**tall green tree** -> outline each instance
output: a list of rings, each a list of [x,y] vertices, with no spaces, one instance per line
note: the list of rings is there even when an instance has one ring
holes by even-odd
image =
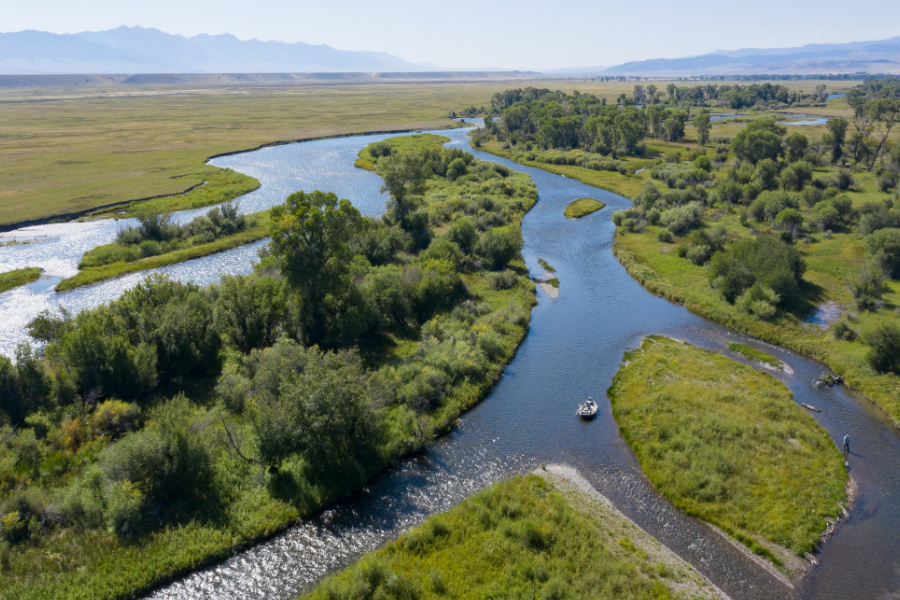
[[[732,149],[737,157],[755,164],[766,158],[776,160],[783,153],[782,137],[786,132],[785,128],[776,125],[774,119],[757,119],[746,126],[734,139],[732,143]]]
[[[694,118],[694,125],[697,131],[698,140],[701,145],[706,145],[709,139],[709,135],[712,127],[710,117],[708,113],[702,113]]]
[[[834,164],[840,159],[843,153],[843,147],[848,127],[848,123],[845,119],[839,118],[831,118],[826,122],[826,126],[828,133],[825,140],[831,147],[831,163]]]
[[[363,228],[363,218],[357,209],[347,199],[340,199],[332,192],[315,191],[311,193],[299,192],[291,194],[284,205],[275,206],[271,212],[270,251],[286,280],[300,294],[303,335],[308,342],[317,342],[323,338],[327,319],[326,300],[329,295],[341,297],[350,284],[348,275],[353,254],[349,240]]]
[[[390,155],[378,161],[377,172],[383,178],[382,192],[387,191],[391,197],[387,207],[388,216],[406,230],[410,228],[410,216],[418,206],[419,200],[418,196],[424,192],[428,173],[422,153],[403,152]]]

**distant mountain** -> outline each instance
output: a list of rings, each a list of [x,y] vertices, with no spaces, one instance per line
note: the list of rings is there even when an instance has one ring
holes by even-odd
[[[658,59],[630,62],[609,68],[601,73],[608,75],[641,75],[666,76],[711,75],[786,74],[815,74],[868,72],[873,73],[900,73],[900,36],[886,40],[837,44],[813,44],[792,48],[762,49],[751,48],[732,51],[721,50],[705,55],[675,59]]]
[[[383,52],[359,52],[338,50],[329,46],[254,40],[242,41],[230,34],[212,35],[203,34],[188,38],[142,27],[121,27],[112,30],[71,34],[56,34],[30,30],[12,33],[0,33],[0,74],[49,74],[174,73],[271,73],[342,72],[412,72],[441,70],[437,66],[429,64],[415,64]]]

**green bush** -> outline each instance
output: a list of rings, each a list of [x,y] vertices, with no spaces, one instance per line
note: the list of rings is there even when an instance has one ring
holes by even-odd
[[[893,277],[900,277],[900,228],[883,228],[872,233],[865,238],[864,243],[867,251],[884,271],[886,273]]]
[[[500,228],[487,231],[481,238],[476,249],[477,254],[487,262],[492,270],[499,270],[504,268],[515,258],[519,255],[523,240],[518,232],[510,228]]]
[[[778,296],[780,305],[788,306],[799,298],[799,284],[807,266],[798,250],[774,236],[761,235],[755,238],[745,238],[726,250],[715,254],[710,262],[709,271],[709,278],[712,285],[719,289],[725,299],[731,302],[756,282],[771,290]]]
[[[900,326],[892,323],[883,323],[864,335],[862,340],[871,347],[868,357],[869,364],[878,372],[900,372]]]
[[[693,228],[699,226],[701,222],[702,212],[700,205],[696,203],[692,203],[684,206],[679,206],[667,210],[661,213],[660,220],[661,225],[676,235],[681,235]]]
[[[462,251],[468,254],[473,251],[478,241],[479,235],[475,226],[469,218],[465,217],[461,217],[452,224],[447,234],[447,239],[457,244]]]

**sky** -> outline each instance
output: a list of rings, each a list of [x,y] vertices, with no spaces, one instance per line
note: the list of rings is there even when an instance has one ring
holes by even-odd
[[[633,60],[692,56],[722,49],[792,47],[812,43],[834,43],[883,39],[900,35],[900,3],[896,0],[868,0],[863,4],[832,0],[757,0],[739,3],[726,0],[711,4],[650,0],[636,2],[601,0],[455,0],[451,2],[431,2],[424,0],[163,0],[4,0],[0,9],[0,31],[11,32],[31,29],[60,33],[107,30],[124,25],[156,28],[168,33],[186,35],[230,33],[239,38],[327,44],[337,49],[383,51],[414,62],[459,69],[487,68],[546,70],[573,67],[610,66]]]

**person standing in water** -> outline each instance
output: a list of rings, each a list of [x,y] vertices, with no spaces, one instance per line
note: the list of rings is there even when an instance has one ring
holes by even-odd
[[[845,434],[844,438],[843,439],[843,446],[844,452],[849,453],[850,453],[850,439],[849,434]]]

